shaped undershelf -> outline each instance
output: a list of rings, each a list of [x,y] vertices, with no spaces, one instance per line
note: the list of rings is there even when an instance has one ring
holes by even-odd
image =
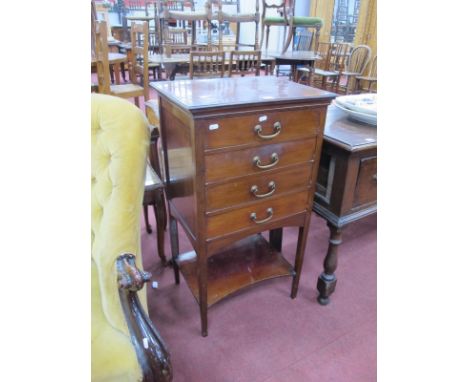
[[[294,276],[295,272],[291,264],[259,234],[241,240],[208,259],[208,306],[212,305],[229,295],[243,288],[268,279],[284,276]],[[199,303],[199,289],[198,284],[196,255],[195,250],[179,255],[177,264],[195,298]]]

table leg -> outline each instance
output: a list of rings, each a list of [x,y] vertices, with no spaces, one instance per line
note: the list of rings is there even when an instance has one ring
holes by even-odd
[[[330,235],[328,251],[323,263],[324,267],[324,271],[319,277],[317,283],[317,288],[319,292],[318,301],[321,305],[326,305],[330,302],[329,298],[334,291],[337,283],[337,279],[334,273],[336,271],[338,263],[338,247],[342,242],[341,238],[342,236],[342,229],[334,226],[329,221],[327,224],[330,230]]]
[[[298,287],[302,269],[305,248],[310,222],[310,218],[308,217],[304,226],[299,228],[298,242],[297,245],[295,261],[295,274],[292,281],[291,298],[294,299],[297,295]]]
[[[110,71],[111,83],[113,84],[115,83],[114,76],[114,65],[109,65],[110,69]]]
[[[170,231],[171,253],[172,255],[171,264],[173,267],[174,271],[175,283],[178,284],[180,283],[179,268],[176,260],[179,254],[179,247],[178,232],[177,221],[174,217],[170,215],[169,220],[170,218]]]

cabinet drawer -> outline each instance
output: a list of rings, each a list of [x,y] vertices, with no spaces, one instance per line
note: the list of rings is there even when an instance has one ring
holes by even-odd
[[[371,203],[376,201],[377,197],[377,159],[374,155],[374,157],[361,158],[359,169],[354,196],[353,207],[358,207],[365,204]]]
[[[258,112],[234,117],[227,117],[215,119],[208,119],[202,122],[205,129],[205,149],[211,149],[255,143],[274,143],[314,136],[318,133],[320,125],[321,115],[325,112],[321,109],[298,109],[294,110]]]
[[[205,161],[206,181],[210,182],[227,178],[268,172],[270,170],[314,160],[316,149],[317,138],[309,138],[301,141],[273,144],[241,150],[218,153],[205,156]]]
[[[235,180],[227,183],[218,184],[206,188],[206,194],[207,210],[210,211],[257,200],[264,200],[289,191],[306,189],[310,184],[310,178],[312,170],[312,164],[309,163],[285,170],[272,172],[268,174],[252,175]]]
[[[213,215],[207,217],[207,237],[212,238],[224,235],[241,230],[246,228],[257,227],[261,228],[260,231],[267,230],[269,223],[307,210],[308,206],[308,198],[309,190],[291,194],[282,197],[269,200],[265,200],[254,204],[224,213]],[[251,214],[256,214],[255,221]]]

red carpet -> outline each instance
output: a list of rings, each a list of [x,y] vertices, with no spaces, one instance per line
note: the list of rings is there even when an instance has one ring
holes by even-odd
[[[148,286],[148,300],[150,316],[163,337],[172,356],[175,382],[282,382],[286,381],[307,382],[368,382],[376,380],[376,216],[372,216],[350,225],[344,230],[337,273],[338,283],[329,306],[320,306],[316,300],[316,280],[322,269],[322,263],[328,245],[328,229],[324,220],[314,214],[311,224],[298,296],[295,300],[290,300],[291,277],[266,281],[241,291],[209,308],[209,335],[205,338],[201,337],[199,311],[196,302],[182,277],[180,285],[175,285],[172,268],[162,268],[156,252],[156,233],[149,235],[145,232],[142,218],[142,247],[145,269],[153,273],[153,280],[159,281],[159,288],[155,290]],[[284,231],[283,250],[286,258],[292,262],[294,258],[297,229],[288,228]],[[180,226],[180,250],[185,251],[192,249]],[[166,257],[170,257],[169,239],[166,232]],[[153,215],[150,223],[155,227]]]

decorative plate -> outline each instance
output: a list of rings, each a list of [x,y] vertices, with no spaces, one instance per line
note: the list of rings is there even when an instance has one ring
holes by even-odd
[[[340,105],[335,99],[332,103],[337,107],[347,113],[349,118],[356,121],[365,123],[376,126],[377,124],[377,115],[375,114],[370,114],[362,113],[352,110],[349,109]]]
[[[377,115],[377,93],[363,93],[365,94],[350,95],[337,97],[335,100],[338,105],[344,108],[360,113],[366,114]]]

